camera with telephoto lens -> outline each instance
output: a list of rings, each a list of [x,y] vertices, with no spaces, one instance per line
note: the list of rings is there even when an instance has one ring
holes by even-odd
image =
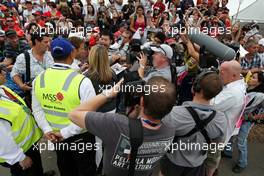
[[[125,107],[132,107],[140,103],[140,99],[144,94],[144,89],[145,81],[141,79],[137,71],[133,71],[135,72],[126,72],[124,75],[124,81],[121,90],[121,94],[122,94],[124,99],[124,103]]]

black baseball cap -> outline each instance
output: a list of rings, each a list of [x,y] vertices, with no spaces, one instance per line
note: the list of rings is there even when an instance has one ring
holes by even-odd
[[[13,35],[17,36],[17,32],[14,30],[8,30],[5,32],[5,36],[8,37],[13,36]]]

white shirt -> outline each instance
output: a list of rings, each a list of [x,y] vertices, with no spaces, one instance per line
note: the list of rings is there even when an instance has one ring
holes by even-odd
[[[79,64],[81,64],[81,61],[80,61],[76,59],[74,59],[72,64],[71,65],[71,69],[75,70],[75,71],[79,72],[80,70]]]
[[[28,50],[28,51],[30,58],[30,69],[31,71],[30,80],[32,80],[37,76],[43,71],[53,66],[54,62],[53,57],[52,57],[50,52],[48,51],[45,52],[43,57],[43,61],[41,62],[36,59],[32,53],[32,49],[30,50]],[[16,61],[12,69],[11,73],[11,77],[13,77],[16,75],[21,75],[26,74],[26,65],[24,53],[21,54],[16,57]]]
[[[121,12],[123,7],[123,2],[121,5],[115,2],[114,1],[114,5],[117,11],[117,12]]]
[[[52,129],[45,117],[45,114],[39,102],[36,97],[34,88],[35,80],[34,80],[32,84],[32,104],[33,114],[37,123],[41,130],[45,133],[52,131]],[[84,78],[80,85],[79,89],[80,95],[80,99],[81,103],[90,99],[96,95],[92,84],[89,78]],[[73,123],[71,123],[71,124],[64,128],[60,130],[60,132],[64,139],[66,139],[70,137],[80,133],[82,130],[83,129]],[[70,68],[70,65],[58,63],[55,63],[53,67],[53,68],[60,69],[64,69],[61,67],[65,67]]]
[[[28,11],[27,9],[23,11],[23,17],[27,19],[28,21],[29,16],[31,16],[34,12],[35,14],[35,10],[33,9],[30,11]]]
[[[4,158],[8,164],[13,165],[18,162],[24,160],[26,156],[23,151],[16,143],[13,137],[12,136],[12,131],[10,123],[8,121],[1,119],[0,120],[0,134],[1,138],[0,143],[0,158]],[[6,95],[3,89],[0,89],[0,95],[2,95],[6,96]],[[10,101],[10,100],[3,97],[0,97],[0,100],[5,100]]]
[[[261,58],[261,62],[263,66],[264,64],[264,53],[258,53],[260,58]]]
[[[225,140],[226,145],[227,143],[231,137],[235,129],[235,126],[240,117],[239,117],[243,109],[244,105],[246,90],[246,85],[243,79],[232,82],[226,85],[223,89],[215,98],[211,100],[210,104],[213,105],[218,110],[224,113],[226,118],[227,118],[227,130]]]

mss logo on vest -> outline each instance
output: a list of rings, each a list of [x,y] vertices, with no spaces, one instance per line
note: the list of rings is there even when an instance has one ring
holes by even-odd
[[[65,98],[64,97],[62,93],[60,92],[59,92],[56,94],[43,93],[43,100],[48,100],[52,102],[61,101]]]

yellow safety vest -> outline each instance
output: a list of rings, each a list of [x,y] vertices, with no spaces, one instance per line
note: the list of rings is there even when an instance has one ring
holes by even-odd
[[[35,93],[36,97],[40,103],[43,110],[44,110],[46,118],[53,130],[59,130],[63,128],[68,126],[71,122],[68,117],[68,113],[80,104],[80,100],[79,89],[81,83],[84,78],[84,76],[78,73],[71,69],[67,69],[63,70],[59,69],[49,68],[44,72],[37,77],[35,83]]]
[[[27,107],[25,102],[18,95],[8,88],[4,86],[1,86],[0,88],[3,88],[15,97],[17,98],[17,101],[15,101],[10,99],[10,101],[6,100],[0,100],[0,118],[10,122],[12,133],[13,138],[17,145],[25,152],[35,143],[41,138],[42,134],[41,130],[38,127],[30,111]],[[5,159],[4,158],[0,158],[0,163],[4,163]],[[6,96],[5,96],[4,97],[8,99],[10,98]]]

